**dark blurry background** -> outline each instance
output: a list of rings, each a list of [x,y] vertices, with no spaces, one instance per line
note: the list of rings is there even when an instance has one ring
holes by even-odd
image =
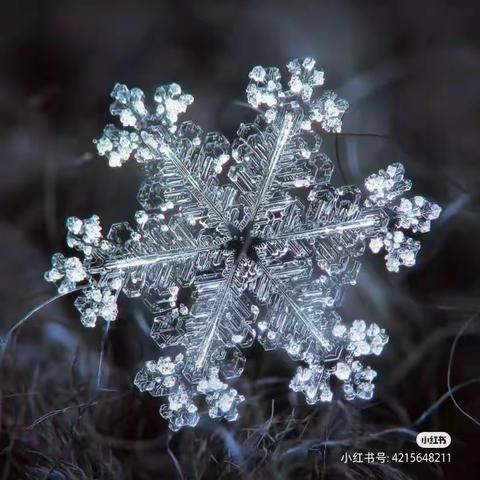
[[[342,313],[347,321],[361,317],[387,327],[391,340],[384,356],[371,362],[379,372],[376,397],[372,402],[348,404],[342,400],[313,408],[287,389],[294,367],[283,355],[249,350],[246,373],[235,385],[247,398],[237,424],[215,423],[203,418],[198,428],[171,435],[157,412],[160,402],[132,388],[132,377],[142,362],[157,356],[148,335],[148,321],[136,301],[121,301],[119,318],[105,339],[101,330],[82,329],[69,297],[44,307],[19,330],[2,357],[1,390],[0,479],[116,479],[233,478],[480,478],[479,427],[455,406],[446,389],[449,360],[457,336],[450,381],[459,408],[480,420],[479,303],[480,69],[480,5],[478,1],[411,0],[393,1],[201,1],[195,2],[98,2],[2,2],[0,18],[0,336],[27,313],[55,294],[53,287],[41,280],[52,252],[64,250],[64,218],[70,215],[84,217],[98,212],[105,225],[134,217],[140,174],[134,164],[114,170],[95,155],[91,139],[98,137],[108,117],[109,91],[117,80],[153,93],[155,86],[176,81],[196,97],[189,116],[207,129],[220,129],[231,139],[239,122],[253,119],[252,112],[242,104],[249,69],[256,64],[284,66],[291,58],[311,55],[326,69],[327,84],[350,101],[342,136],[324,135],[326,150],[337,165],[336,183],[360,183],[365,176],[392,162],[403,161],[415,191],[441,204],[445,212],[424,238],[416,267],[397,274],[386,273],[380,256],[366,255],[358,286],[348,289]],[[452,435],[451,464],[345,464],[340,460],[344,452],[417,452],[415,433],[422,430],[447,431]],[[102,339],[105,343],[101,390],[95,389]]]

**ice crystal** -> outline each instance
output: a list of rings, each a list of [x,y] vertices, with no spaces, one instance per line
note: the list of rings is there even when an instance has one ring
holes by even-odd
[[[252,124],[242,124],[233,145],[220,133],[205,133],[191,121],[179,122],[178,118],[194,100],[176,84],[159,87],[155,92],[153,109],[145,104],[143,91],[117,84],[112,93],[111,114],[119,116],[123,129],[108,124],[99,140],[95,141],[99,155],[105,156],[112,167],[119,167],[133,158],[143,167],[146,176],[137,196],[142,209],[135,213],[135,225],[115,223],[104,237],[97,215],[84,220],[72,217],[67,220],[67,245],[83,253],[83,259],[54,254],[51,270],[45,275],[63,294],[79,286],[85,286],[74,303],[85,326],[94,327],[100,319],[110,322],[116,319],[118,293],[141,298],[154,314],[151,336],[163,351],[159,359],[148,362],[135,378],[136,387],[154,396],[168,397],[159,410],[173,431],[199,421],[199,396],[203,394],[210,417],[236,420],[238,404],[245,398],[226,383],[242,374],[245,360],[241,350],[250,346],[256,337],[266,350],[281,348],[294,360],[302,363],[290,384],[293,391],[303,392],[309,404],[333,399],[331,377],[340,381],[347,400],[372,398],[376,372],[359,361],[360,356],[379,355],[389,338],[377,324],[368,325],[361,319],[346,325],[337,312],[345,285],[355,285],[366,244],[375,253],[384,250],[387,269],[394,271],[413,265],[421,244],[404,233],[428,232],[431,220],[439,216],[440,208],[422,197],[404,198],[411,185],[401,164],[394,164],[365,179],[365,195],[355,186],[331,187],[332,163],[321,151],[321,137],[313,131],[314,125],[328,132],[338,132],[348,103],[332,91],[317,92],[324,81],[324,73],[311,58],[290,61],[288,87],[282,88],[280,69],[255,66],[250,73],[246,99],[260,113]]]

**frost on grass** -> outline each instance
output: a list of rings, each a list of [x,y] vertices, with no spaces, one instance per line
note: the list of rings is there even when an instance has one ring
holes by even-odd
[[[194,98],[175,83],[156,89],[152,105],[146,105],[143,91],[117,84],[112,93],[111,113],[119,117],[122,128],[108,124],[95,146],[112,167],[121,167],[126,161],[135,161],[143,167],[145,179],[137,195],[141,208],[135,215],[135,224],[117,223],[105,234],[96,215],[84,220],[72,217],[67,220],[67,244],[81,253],[81,258],[54,254],[51,270],[45,275],[63,294],[80,285],[86,286],[74,302],[84,325],[93,328],[101,318],[108,322],[116,320],[118,293],[141,298],[153,313],[152,337],[163,352],[158,359],[147,362],[134,381],[139,389],[167,399],[159,410],[174,431],[199,421],[199,396],[204,396],[210,417],[236,420],[238,404],[245,398],[227,383],[242,374],[245,361],[242,351],[257,338],[266,350],[281,349],[301,364],[289,386],[304,394],[308,403],[332,400],[331,377],[343,383],[343,394],[348,400],[373,398],[375,371],[362,363],[361,357],[380,354],[389,337],[376,323],[368,325],[362,320],[346,323],[337,312],[345,285],[355,285],[365,247],[385,255],[387,270],[397,272],[401,266],[412,266],[421,244],[405,232],[428,232],[431,220],[439,216],[440,208],[422,197],[404,198],[411,185],[401,164],[393,164],[366,179],[364,192],[354,186],[331,186],[332,163],[321,150],[321,139],[316,131],[339,132],[348,103],[332,91],[321,91],[325,74],[310,57],[288,63],[289,79],[283,87],[279,68],[253,67],[246,95],[251,106],[262,111],[252,124],[242,124],[232,145],[221,133],[206,133],[190,121],[178,121]]]

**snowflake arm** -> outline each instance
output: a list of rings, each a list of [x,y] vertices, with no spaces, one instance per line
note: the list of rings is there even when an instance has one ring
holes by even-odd
[[[212,225],[219,222],[225,227],[228,223],[224,210],[232,201],[235,194],[234,189],[220,188],[215,178],[229,158],[230,143],[223,135],[216,133],[204,134],[198,126],[189,121],[178,124],[178,117],[194,101],[191,95],[182,93],[179,85],[173,84],[157,88],[154,98],[156,105],[155,113],[150,113],[145,105],[143,92],[137,88],[128,89],[125,85],[117,84],[111,94],[114,100],[110,108],[112,115],[118,116],[126,130],[120,130],[111,124],[106,127],[101,138],[95,141],[99,155],[108,157],[109,165],[115,167],[122,166],[133,154],[138,163],[144,164],[147,178],[139,193],[139,201],[146,211],[153,209],[170,210],[176,205],[180,207],[185,217],[191,222],[209,221]]]
[[[56,284],[60,293],[66,293],[81,285],[86,286],[74,303],[81,315],[82,324],[89,327],[94,327],[99,316],[110,322],[115,320],[117,315],[116,301],[120,290],[132,297],[141,297],[152,312],[156,313],[175,306],[179,284],[189,284],[196,270],[216,264],[223,255],[219,241],[208,236],[195,239],[187,235],[186,226],[180,222],[170,221],[169,226],[152,219],[146,224],[139,225],[137,230],[132,229],[127,223],[114,224],[106,238],[103,238],[98,217],[95,215],[83,221],[75,217],[67,219],[67,241],[68,245],[82,252],[84,256],[83,262],[77,257],[66,258],[61,254],[55,254],[52,258],[52,269],[45,274],[45,279]],[[90,235],[86,234],[88,227],[92,227]]]
[[[260,286],[264,299],[269,298],[269,314],[259,325],[259,340],[266,350],[281,348],[285,350],[293,360],[307,362],[308,368],[299,367],[290,385],[293,390],[304,393],[309,404],[314,404],[320,401],[331,401],[333,396],[329,379],[334,375],[344,382],[343,390],[347,401],[355,398],[370,399],[373,395],[374,388],[372,381],[376,375],[375,371],[359,362],[356,357],[374,354],[379,356],[388,340],[388,335],[374,323],[367,329],[364,321],[354,321],[349,331],[333,308],[340,304],[341,294],[339,286],[328,277],[323,275],[312,281],[299,262],[293,262],[292,269],[281,264],[268,268],[259,262],[262,273],[261,281],[267,285]],[[307,281],[299,281],[298,275],[292,274],[295,270],[303,275]],[[280,265],[281,275],[275,273]]]
[[[156,391],[154,395],[171,397],[178,395],[178,389],[182,388],[182,397],[192,409],[195,405],[194,398],[199,395],[204,395],[212,418],[224,418],[231,422],[237,418],[237,406],[244,398],[237,391],[221,381],[219,375],[226,379],[236,378],[242,373],[245,360],[239,347],[250,347],[256,334],[251,326],[254,316],[251,305],[238,289],[244,270],[249,267],[248,262],[235,263],[232,254],[226,254],[224,269],[220,273],[199,275],[196,281],[196,296],[195,303],[190,312],[179,313],[175,310],[155,319],[151,334],[161,348],[177,345],[184,346],[185,354],[180,357],[178,370],[181,371],[170,388]],[[161,415],[170,420],[170,428],[175,430],[184,425],[189,425],[195,416],[177,415],[171,406],[160,411]],[[157,383],[164,384],[161,372],[151,372],[147,365],[137,376],[135,383],[142,390],[150,391],[150,384],[144,380],[153,376]]]

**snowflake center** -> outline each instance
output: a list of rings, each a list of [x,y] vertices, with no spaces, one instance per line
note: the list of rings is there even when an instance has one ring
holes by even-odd
[[[251,235],[251,224],[242,231],[236,231],[232,232],[232,236],[230,240],[226,243],[225,248],[227,250],[231,250],[235,252],[235,258],[243,257],[245,256],[255,261],[258,261],[258,256],[255,247],[261,244],[264,241],[260,238]]]

